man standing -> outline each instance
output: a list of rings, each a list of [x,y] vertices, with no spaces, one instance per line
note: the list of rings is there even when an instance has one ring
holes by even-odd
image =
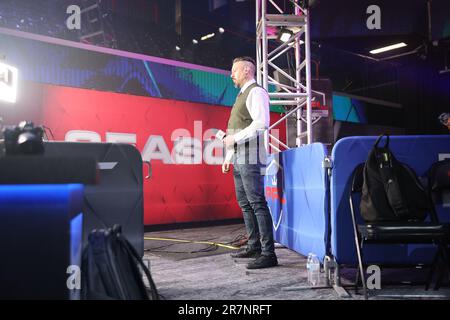
[[[247,269],[255,269],[272,267],[278,264],[277,258],[275,254],[272,224],[272,218],[268,208],[264,193],[264,180],[263,171],[266,163],[263,131],[269,127],[269,99],[267,91],[255,83],[255,61],[249,57],[240,57],[234,59],[231,73],[231,77],[236,87],[240,88],[240,92],[232,109],[224,142],[227,150],[225,160],[222,166],[222,172],[227,173],[230,169],[231,159],[233,159],[233,174],[237,200],[242,211],[248,237],[247,248],[231,255],[235,258],[256,258],[247,264]]]

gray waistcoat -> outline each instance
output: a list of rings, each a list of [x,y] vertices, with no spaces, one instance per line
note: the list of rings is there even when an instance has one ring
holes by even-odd
[[[258,86],[256,83],[253,83],[242,93],[238,96],[233,106],[228,123],[227,129],[234,131],[231,133],[235,133],[243,129],[251,124],[252,119],[249,113],[246,105],[246,101],[251,89]]]

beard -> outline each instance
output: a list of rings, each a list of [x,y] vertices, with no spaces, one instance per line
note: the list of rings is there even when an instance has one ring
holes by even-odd
[[[237,80],[235,81],[233,81],[234,87],[238,89],[242,88],[241,87],[241,83],[240,85]]]

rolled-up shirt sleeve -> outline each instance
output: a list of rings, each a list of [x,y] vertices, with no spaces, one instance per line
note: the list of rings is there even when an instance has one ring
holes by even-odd
[[[232,148],[227,150],[226,149],[225,162],[227,163],[231,163],[232,159],[234,155],[234,149]]]
[[[247,108],[252,119],[251,124],[234,135],[235,142],[239,144],[243,143],[248,140],[255,137],[260,134],[269,127],[270,120],[269,109],[269,97],[267,93],[263,88],[259,87],[254,87],[250,92],[247,98],[246,103]]]

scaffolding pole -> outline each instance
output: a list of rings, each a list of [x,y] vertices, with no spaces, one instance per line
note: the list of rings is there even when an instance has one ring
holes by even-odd
[[[287,121],[287,117],[296,111],[296,124],[297,128],[296,147],[303,145],[302,138],[306,136],[306,144],[313,143],[312,128],[312,100],[311,77],[310,30],[308,9],[302,7],[299,0],[290,0],[293,7],[290,13],[285,12],[278,6],[274,0],[256,0],[256,55],[257,83],[268,91],[271,105],[279,105],[287,107],[287,114],[281,119]],[[295,74],[287,74],[282,67],[277,65],[276,60],[287,56],[292,49],[295,54]],[[283,83],[273,77],[269,76],[269,67],[281,74],[290,83]],[[292,34],[285,43],[278,41],[278,35],[281,30],[287,30]],[[269,88],[269,84],[278,86],[284,92],[269,92]],[[306,104],[306,120],[303,116],[303,111]],[[275,14],[268,12],[268,8],[275,10]],[[304,130],[302,122],[306,122],[306,130]],[[265,139],[269,138],[268,131]],[[283,148],[289,143],[282,144]]]
[[[81,2],[82,6],[81,14],[82,16],[82,25],[79,36],[79,40],[82,42],[87,42],[95,45],[99,45],[112,48],[116,48],[116,39],[114,29],[112,25],[107,19],[108,13],[104,12],[102,5],[101,0],[84,0]]]

